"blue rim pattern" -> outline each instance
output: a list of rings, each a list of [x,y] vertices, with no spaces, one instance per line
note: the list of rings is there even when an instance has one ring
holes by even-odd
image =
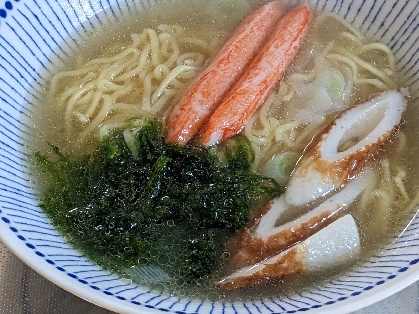
[[[415,217],[407,228],[391,244],[382,254],[373,257],[368,264],[337,280],[333,280],[318,287],[290,296],[238,303],[210,303],[196,300],[190,301],[164,295],[135,286],[96,267],[66,244],[51,225],[37,205],[38,201],[37,193],[29,178],[23,138],[31,133],[31,127],[25,122],[37,108],[36,102],[41,96],[43,86],[62,62],[75,50],[91,28],[102,28],[105,24],[116,21],[157,4],[162,1],[106,0],[74,1],[14,0],[0,4],[0,84],[0,176],[2,184],[0,188],[0,228],[7,228],[12,236],[2,240],[11,246],[18,242],[27,248],[26,254],[35,256],[43,262],[43,267],[51,267],[64,274],[77,285],[88,287],[96,293],[112,297],[118,302],[130,304],[133,308],[154,310],[173,313],[235,313],[243,311],[249,313],[294,313],[327,308],[332,305],[348,301],[384,285],[408,272],[418,269],[419,257],[419,237],[417,233],[419,217]],[[417,99],[419,88],[419,58],[418,49],[419,4],[415,1],[392,1],[342,0],[330,1],[310,1],[317,11],[333,11],[354,23],[371,36],[383,38],[395,52],[401,74],[412,88],[413,96]]]

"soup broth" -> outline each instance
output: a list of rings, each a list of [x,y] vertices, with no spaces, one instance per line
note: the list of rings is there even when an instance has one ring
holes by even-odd
[[[85,79],[85,75],[90,72],[98,73],[105,68],[111,66],[115,67],[121,62],[132,62],[119,70],[130,75],[115,82],[121,86],[125,86],[130,79],[138,88],[126,88],[126,92],[117,93],[115,102],[132,108],[113,109],[114,115],[122,114],[115,120],[123,120],[136,115],[145,114],[141,111],[126,113],[127,109],[135,110],[136,106],[144,96],[145,76],[150,73],[150,66],[162,71],[167,71],[167,69],[158,69],[157,65],[166,63],[177,53],[178,58],[191,63],[194,69],[172,87],[175,96],[171,97],[169,103],[173,103],[175,98],[181,93],[186,83],[190,81],[192,76],[203,67],[205,62],[216,52],[249,8],[246,5],[241,13],[236,13],[236,19],[228,19],[224,16],[217,16],[214,12],[198,10],[199,1],[183,1],[182,9],[176,4],[169,1],[163,5],[144,10],[139,16],[129,18],[107,25],[105,29],[90,31],[89,38],[79,43],[79,53],[68,59],[61,66],[60,72],[70,71],[76,68],[81,69],[78,74],[70,73],[56,80],[56,84],[45,86],[43,112],[35,120],[43,136],[37,139],[35,147],[42,147],[51,139],[63,150],[78,154],[90,151],[98,140],[97,136],[90,134],[82,141],[78,141],[78,132],[84,128],[84,120],[65,121],[65,116],[63,112],[66,103],[71,102],[70,95],[74,95],[74,91],[70,92],[64,100],[61,94],[71,85],[78,86],[78,80],[81,84],[91,79]],[[135,57],[140,58],[139,53],[146,49],[150,49],[152,40],[158,41],[157,36],[161,37],[159,45],[168,51],[158,54],[153,50],[148,57],[154,54],[154,59],[160,59],[150,63],[147,69],[138,70],[141,74],[136,73],[136,64],[132,61]],[[102,67],[85,68],[91,59],[115,57],[135,45],[137,50],[127,57],[115,58],[109,62],[103,62]],[[153,77],[150,89],[155,90],[162,79]],[[112,81],[111,77],[118,74],[109,71],[105,79]],[[153,116],[162,116],[166,113],[162,110],[157,113],[151,112]],[[88,92],[84,92],[83,96],[95,91],[96,87],[92,87]],[[99,111],[95,111],[86,120],[97,115]],[[103,92],[112,95],[112,90]],[[51,132],[51,128],[58,133]],[[87,102],[81,99],[80,103]],[[170,46],[175,41],[174,47]],[[103,97],[98,98],[103,102]],[[77,105],[83,110],[82,105]],[[171,69],[176,67],[172,64]],[[94,98],[90,97],[89,102]],[[107,116],[112,117],[112,113]]]
[[[198,0],[168,2],[144,11],[134,17],[108,25],[102,31],[92,31],[86,41],[80,43],[80,53],[69,58],[45,90],[40,110],[32,121],[38,134],[35,138],[28,138],[28,145],[33,152],[40,151],[48,156],[50,142],[72,158],[93,152],[102,139],[109,135],[113,129],[123,127],[126,120],[135,117],[154,118],[162,122],[193,80],[205,67],[226,41],[243,18],[257,6],[244,0],[207,2]],[[252,170],[260,174],[266,174],[266,164],[275,156],[282,153],[292,153],[294,166],[316,136],[341,112],[369,99],[371,95],[381,91],[403,88],[403,81],[397,76],[394,57],[385,45],[363,35],[340,19],[330,15],[314,15],[309,34],[293,63],[280,83],[241,131],[250,141],[255,154]],[[367,165],[380,173],[376,185],[366,189],[347,211],[353,215],[359,227],[362,249],[356,263],[362,263],[385,246],[396,235],[412,215],[417,201],[418,175],[414,157],[418,154],[417,132],[406,132],[412,127],[414,114],[406,114],[400,129],[390,142]],[[213,285],[216,280],[226,275],[228,268],[222,267],[193,285],[179,279],[169,284],[151,283],[152,288],[166,293],[193,298],[216,300],[244,300],[301,291],[356,266],[351,262],[343,268],[339,266],[317,274],[299,274],[236,291],[224,291]],[[329,89],[330,105],[324,108],[314,101],[319,86]],[[40,190],[44,192],[49,182],[38,168],[36,174]],[[136,281],[135,277],[121,269],[111,269],[130,280]],[[142,66],[137,61],[145,50],[149,51]],[[151,263],[163,268],[170,261],[164,260]],[[231,252],[223,251],[221,259],[225,260]],[[73,234],[64,234],[72,244]],[[288,177],[280,185],[285,189]],[[88,248],[79,248],[88,255]],[[415,110],[409,103],[408,112]],[[161,51],[154,51],[153,44]],[[170,72],[175,76],[169,81]],[[101,90],[94,84],[102,84]],[[176,54],[174,61],[169,60]]]

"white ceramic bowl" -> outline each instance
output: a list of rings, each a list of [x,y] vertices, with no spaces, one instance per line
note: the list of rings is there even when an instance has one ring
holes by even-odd
[[[400,290],[419,279],[419,215],[415,216],[407,227],[401,226],[402,233],[393,239],[392,243],[378,255],[372,257],[368,263],[343,276],[297,294],[247,302],[215,303],[181,299],[141,289],[96,267],[66,244],[39,208],[37,192],[28,179],[27,157],[23,149],[25,136],[31,133],[31,125],[24,122],[37,108],[31,99],[40,97],[40,89],[60,62],[66,58],[66,49],[75,48],[79,39],[85,37],[90,28],[101,28],[105,24],[158,4],[161,0],[83,0],[79,1],[19,0],[0,2],[0,239],[22,260],[42,275],[63,288],[83,298],[116,312],[133,313],[197,313],[201,314],[234,313],[294,313],[299,312],[322,313],[342,313],[356,310],[380,300]],[[414,97],[418,97],[419,75],[419,2],[415,0],[378,0],[374,1],[356,0],[309,0],[310,4],[318,11],[333,11],[358,26],[366,33],[387,43],[396,54],[398,69],[409,85]]]

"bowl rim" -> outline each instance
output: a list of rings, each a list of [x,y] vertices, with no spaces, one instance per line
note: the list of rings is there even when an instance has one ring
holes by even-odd
[[[65,290],[80,298],[98,306],[119,313],[132,313],[132,311],[140,311],[149,314],[154,314],[164,312],[176,314],[180,314],[195,313],[187,311],[183,312],[180,311],[149,307],[145,304],[135,304],[113,297],[105,296],[106,292],[100,289],[94,290],[87,286],[71,279],[71,274],[61,271],[56,267],[51,267],[42,256],[38,255],[33,245],[23,237],[17,236],[9,222],[7,222],[7,216],[0,209],[0,223],[7,226],[0,228],[0,241],[14,254],[29,267],[46,279]],[[409,267],[396,276],[392,276],[386,280],[365,291],[330,304],[325,303],[320,308],[311,308],[309,313],[321,313],[330,314],[334,313],[338,310],[342,313],[347,313],[359,310],[382,300],[400,291],[419,280],[419,253],[417,253],[413,264],[411,261]],[[206,302],[201,303],[205,305],[210,305],[215,309],[220,309],[229,304],[234,304],[234,302]],[[182,299],[186,302],[194,302],[199,300]],[[233,307],[238,310],[236,313],[240,313],[241,306],[237,306]],[[293,311],[284,311],[280,313],[293,313]],[[246,308],[246,312],[255,313]],[[247,302],[243,302],[238,305],[243,305]]]
[[[117,312],[121,311],[132,314],[132,310],[138,310],[138,305],[134,305],[115,298],[103,297],[103,291],[95,291],[81,284],[75,284],[75,280],[69,280],[68,274],[61,272],[53,267],[44,267],[49,264],[28,247],[28,243],[17,237],[15,233],[10,228],[4,219],[7,219],[7,215],[0,206],[0,216],[2,216],[1,223],[7,227],[0,227],[0,240],[21,260],[27,265],[45,278],[64,289],[81,298],[100,306]],[[409,285],[419,280],[419,263],[415,263],[410,266],[408,270],[391,279],[391,284],[385,284],[377,286],[363,293],[319,309],[312,309],[312,313],[335,313],[337,309],[341,311],[344,310],[351,311],[358,310],[364,307],[384,299],[393,294],[403,289]],[[149,308],[142,306],[140,311],[148,313],[155,313],[159,310]],[[416,211],[415,218],[419,215]]]

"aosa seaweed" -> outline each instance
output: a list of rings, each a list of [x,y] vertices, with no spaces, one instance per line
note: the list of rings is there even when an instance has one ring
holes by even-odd
[[[250,169],[254,154],[248,139],[242,136],[237,136],[216,149],[190,145],[165,144],[161,123],[155,120],[141,119],[131,119],[123,128],[115,130],[101,140],[94,152],[75,158],[61,153],[58,147],[51,145],[53,156],[39,152],[35,154],[37,164],[42,172],[47,173],[48,179],[42,193],[40,205],[59,231],[63,233],[70,243],[99,265],[116,272],[136,266],[149,265],[163,267],[171,278],[180,278],[192,282],[213,272],[220,264],[225,240],[248,221],[251,204],[258,199],[270,200],[280,194],[279,184],[273,179],[256,174]]]

